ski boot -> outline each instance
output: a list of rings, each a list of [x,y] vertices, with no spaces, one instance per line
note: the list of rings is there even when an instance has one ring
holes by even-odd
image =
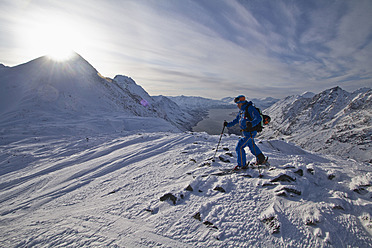
[[[266,157],[262,154],[264,153],[262,153],[258,155],[257,158],[257,162],[254,164],[258,166],[263,165],[269,166],[270,165],[268,161],[268,157]]]

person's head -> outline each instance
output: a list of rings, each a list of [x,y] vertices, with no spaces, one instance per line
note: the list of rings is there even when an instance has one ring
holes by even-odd
[[[244,95],[241,95],[237,96],[234,100],[234,101],[237,105],[239,109],[243,106],[242,105],[246,102],[245,96]]]

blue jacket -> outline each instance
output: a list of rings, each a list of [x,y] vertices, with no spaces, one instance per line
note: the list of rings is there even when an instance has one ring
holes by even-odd
[[[243,132],[244,136],[251,136],[251,132],[244,131],[245,130],[247,129],[247,122],[251,122],[252,124],[252,128],[259,124],[262,120],[262,118],[260,114],[255,107],[254,108],[251,101],[246,101],[241,107],[241,108],[238,114],[234,120],[230,122],[228,122],[227,127],[231,127],[239,123],[239,127],[243,130]],[[246,118],[245,116],[245,112],[248,105],[248,112],[250,116],[253,119],[250,121],[247,116]]]

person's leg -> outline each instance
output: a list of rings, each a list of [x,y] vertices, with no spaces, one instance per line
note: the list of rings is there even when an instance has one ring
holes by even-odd
[[[249,137],[244,137],[240,138],[236,147],[237,159],[237,163],[239,167],[246,166],[246,153],[244,149],[250,142],[251,138]]]
[[[248,144],[247,144],[251,152],[256,158],[257,163],[260,164],[264,163],[265,161],[265,157],[262,152],[259,148],[255,143],[254,138],[256,135],[256,133],[252,133],[251,139],[250,140]]]
[[[255,143],[254,138],[250,138],[248,145],[249,148],[252,154],[257,157],[258,155],[262,153],[258,146]]]

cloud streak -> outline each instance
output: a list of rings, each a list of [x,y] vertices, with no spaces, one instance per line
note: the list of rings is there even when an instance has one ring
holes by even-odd
[[[251,97],[273,96],[278,97],[309,91],[317,92],[338,85],[348,90],[371,85],[372,71],[371,67],[372,61],[372,1],[351,1],[342,0],[334,1],[234,1],[194,0],[184,1],[153,1],[149,0],[127,1],[110,0],[106,1],[91,0],[83,1],[14,1],[6,0],[7,12],[2,7],[0,21],[5,24],[0,27],[0,62],[7,64],[21,63],[31,59],[26,46],[19,41],[25,26],[25,20],[43,21],[54,16],[63,16],[76,23],[74,27],[83,35],[82,44],[78,45],[76,50],[91,63],[104,75],[112,77],[118,74],[125,74],[133,78],[153,95],[194,95],[218,98],[240,94],[245,94]],[[11,46],[16,39],[18,46]],[[21,34],[14,34],[14,30],[18,30]]]

